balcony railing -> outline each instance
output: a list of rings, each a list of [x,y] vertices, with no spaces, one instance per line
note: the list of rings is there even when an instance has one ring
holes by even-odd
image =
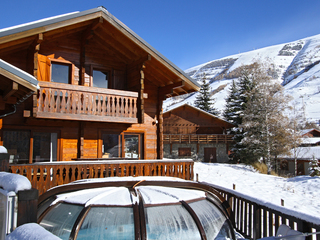
[[[46,82],[39,82],[40,88],[37,99],[34,99],[34,116],[38,118],[63,119],[68,120],[98,121],[111,122],[136,123],[138,122],[137,111],[137,105],[138,93],[126,91],[83,86]]]
[[[164,133],[163,138],[165,144],[174,143],[217,143],[224,142],[222,143],[232,142],[233,135],[221,134],[165,134]]]
[[[76,180],[92,178],[118,177],[133,176],[163,176],[176,177],[188,180],[193,180],[193,168],[194,162],[191,160],[168,160],[170,161],[162,160],[111,160],[107,161],[72,161],[48,163],[20,164],[10,165],[10,171],[27,177],[31,183],[33,188],[38,189],[40,195],[49,189],[56,186],[69,183]]]

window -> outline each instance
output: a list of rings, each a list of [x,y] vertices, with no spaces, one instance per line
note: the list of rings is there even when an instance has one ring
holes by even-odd
[[[129,133],[113,134],[115,133],[102,133],[102,158],[125,158],[142,159],[143,157],[143,134]]]
[[[9,156],[9,162],[12,163],[19,163],[24,164],[29,163],[30,138],[30,132],[28,131],[14,130],[4,130],[3,133],[3,143],[4,147],[8,150]]]
[[[191,148],[179,148],[178,150],[179,156],[191,156]]]
[[[217,207],[207,200],[202,200],[200,201],[194,202],[189,204],[190,206],[199,218],[200,221],[203,227],[206,234],[206,236],[210,236],[210,239],[232,239],[232,236],[230,227],[227,221],[227,219],[224,215]]]
[[[68,240],[73,226],[78,216],[82,210],[83,208],[82,206],[70,204],[63,203],[59,203],[45,215],[43,219],[41,220],[40,225],[46,229],[48,231],[61,238],[61,239],[65,239]]]
[[[102,157],[105,158],[116,158],[121,157],[121,138],[120,134],[111,134],[103,133],[102,136]]]
[[[53,82],[71,84],[71,64],[54,62],[51,62],[51,82]]]
[[[142,139],[140,134],[125,134],[124,137],[124,157],[127,158],[134,158],[139,159],[141,158],[142,148]]]
[[[33,145],[33,158],[34,162],[40,162],[38,161],[45,162],[50,162],[57,161],[57,143],[58,135],[57,133],[43,132],[37,132],[33,133],[33,140],[34,138]]]
[[[199,231],[193,219],[186,209],[181,205],[169,205],[165,206],[145,207],[145,214],[147,233],[147,239],[185,239],[196,240],[201,238]]]
[[[109,86],[109,79],[110,75],[108,71],[105,71],[93,70],[92,77],[93,81],[92,86],[95,87],[104,88],[108,88]]]
[[[133,208],[131,207],[92,207],[85,218],[78,233],[77,240],[88,239],[119,239],[134,240],[135,238]]]

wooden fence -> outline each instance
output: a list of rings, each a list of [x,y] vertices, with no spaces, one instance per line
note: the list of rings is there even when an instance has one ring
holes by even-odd
[[[234,191],[230,192],[225,190],[220,187],[215,185],[208,184],[220,192],[221,195],[228,201],[234,215],[234,225],[237,231],[242,234],[245,238],[256,239],[262,238],[264,237],[275,236],[278,228],[281,224],[285,224],[289,226],[293,229],[304,233],[319,232],[320,230],[320,225],[315,224],[313,223],[284,213],[270,208],[249,200],[243,197],[238,196]],[[315,239],[320,240],[320,235],[314,235],[306,238],[307,239]]]
[[[49,189],[56,186],[69,183],[76,180],[92,178],[118,177],[133,176],[163,176],[176,177],[188,180],[193,180],[193,166],[194,164],[192,160],[176,160],[172,161],[158,160],[111,160],[107,161],[72,161],[48,163],[20,164],[10,165],[10,172],[26,176],[30,180],[32,187],[38,189],[40,195]]]
[[[165,134],[164,133],[163,138],[164,143],[168,144],[175,143],[217,143],[221,142],[225,143],[234,141],[233,140],[233,135],[221,134]]]

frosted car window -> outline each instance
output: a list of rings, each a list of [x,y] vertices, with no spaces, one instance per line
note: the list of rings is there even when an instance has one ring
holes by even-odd
[[[77,240],[91,239],[100,240],[98,239],[119,240],[129,240],[135,238],[134,225],[133,208],[129,207],[92,207],[85,218],[78,233]]]
[[[79,214],[83,208],[83,206],[69,204],[63,203],[59,203],[45,215],[40,224],[44,228],[62,239],[68,239],[74,224]]]
[[[230,228],[226,218],[224,215],[217,206],[216,206],[207,200],[203,200],[195,202],[189,204],[189,205],[194,211],[199,218],[202,225],[205,231],[208,240],[219,239],[232,239],[231,229]]]
[[[194,221],[191,216],[185,208],[181,205],[173,205],[169,206],[163,206],[149,207],[145,208],[146,221],[147,233],[147,239],[157,239],[166,240],[172,239],[177,240],[181,239],[182,240],[196,240],[201,238],[199,231]]]

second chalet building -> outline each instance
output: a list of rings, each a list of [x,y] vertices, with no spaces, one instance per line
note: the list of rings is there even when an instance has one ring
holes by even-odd
[[[0,30],[0,136],[0,145],[7,147],[11,163],[26,163],[56,161],[66,161],[80,159],[112,158],[163,159],[163,133],[162,102],[168,96],[179,95],[199,90],[199,85],[112,15],[103,6],[95,9],[63,15],[5,29]]]
[[[187,104],[186,104],[172,108],[163,114],[164,124],[164,157],[177,159],[178,158],[191,158],[194,160],[206,162],[217,162],[221,163],[229,161],[229,150],[230,152],[229,144],[233,142],[232,135],[227,134],[227,130],[235,126],[234,125],[213,115],[202,110]]]

